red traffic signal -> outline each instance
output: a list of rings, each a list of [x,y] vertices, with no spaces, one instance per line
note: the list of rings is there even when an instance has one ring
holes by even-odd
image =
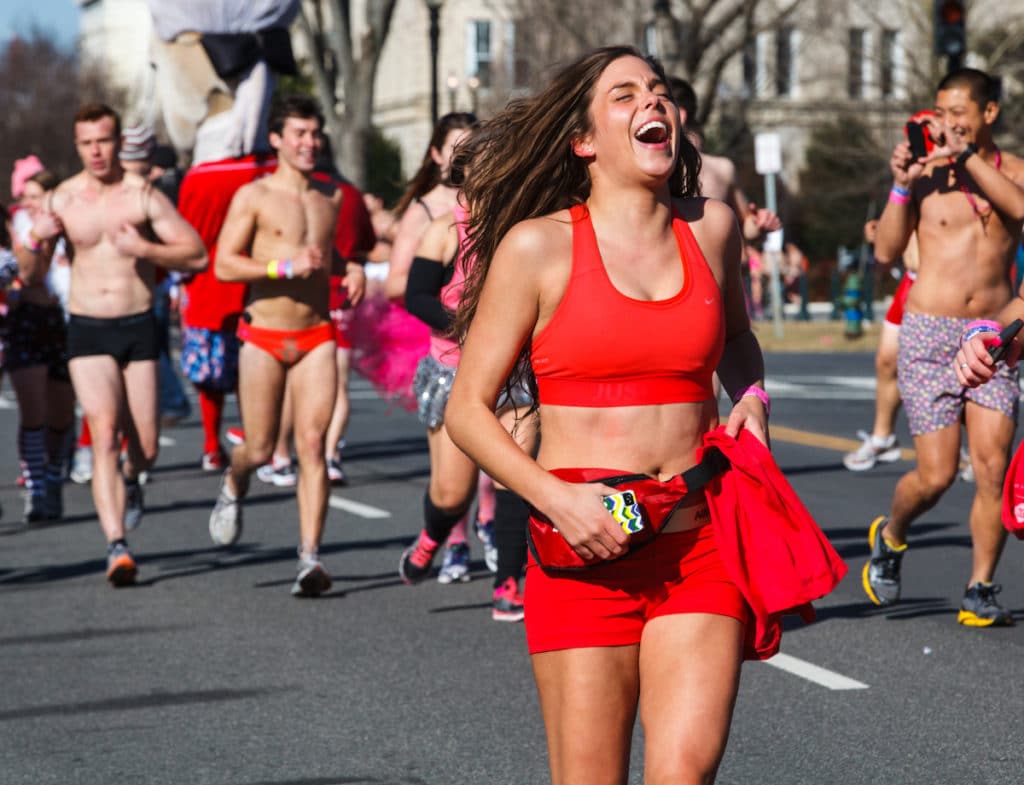
[[[961,57],[966,51],[966,9],[964,0],[935,0],[935,53],[940,56],[953,57]]]

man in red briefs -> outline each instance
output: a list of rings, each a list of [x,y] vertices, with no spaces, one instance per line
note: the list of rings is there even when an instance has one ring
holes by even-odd
[[[577,572],[550,570],[528,561],[525,594],[526,633],[547,734],[552,780],[555,784],[623,785],[628,778],[631,738],[638,711],[644,728],[645,783],[713,782],[727,742],[750,612],[739,587],[730,578],[702,491],[680,497],[656,539],[636,550],[601,498],[615,494],[613,475],[637,475],[661,485],[694,466],[706,433],[718,426],[718,407],[711,380],[716,371],[734,403],[726,426],[730,437],[744,429],[763,444],[768,441],[762,353],[749,324],[740,273],[742,239],[732,209],[717,200],[699,198],[700,156],[686,135],[660,65],[628,47],[609,47],[588,53],[566,67],[536,96],[519,99],[483,125],[464,188],[471,215],[467,255],[476,256],[460,304],[455,330],[466,338],[446,413],[450,438],[488,473],[545,516],[588,567]],[[535,460],[520,448],[492,411],[502,385],[528,381],[535,380],[542,440]],[[558,476],[554,470],[600,471],[606,482]]]
[[[246,439],[233,450],[209,524],[213,542],[227,547],[238,540],[242,526],[241,502],[247,491],[251,474],[270,459],[278,428],[286,379],[290,379],[301,398],[301,406],[295,406],[295,441],[300,470],[298,496],[300,536],[298,574],[291,592],[298,597],[318,596],[330,588],[331,580],[317,554],[325,518],[328,486],[323,443],[336,395],[335,339],[329,315],[329,283],[334,235],[343,192],[336,184],[312,178],[321,144],[322,115],[315,101],[304,96],[290,96],[271,110],[269,139],[279,158],[275,174],[240,188],[233,199],[218,240],[217,277],[222,280],[249,283],[248,301],[237,331],[242,345],[239,361],[239,399]],[[344,280],[351,297],[359,297],[365,281],[361,265],[348,263]]]

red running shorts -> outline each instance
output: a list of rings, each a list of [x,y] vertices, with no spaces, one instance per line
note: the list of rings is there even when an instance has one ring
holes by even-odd
[[[746,624],[750,611],[741,593],[729,578],[719,553],[711,524],[681,532],[662,533],[653,541],[619,560],[573,572],[545,572],[530,555],[527,567],[525,587],[525,624],[529,654],[562,649],[639,644],[646,621],[663,615],[687,613],[711,613],[735,618]]]

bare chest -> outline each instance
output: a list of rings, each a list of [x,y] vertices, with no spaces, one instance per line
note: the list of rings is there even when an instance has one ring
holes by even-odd
[[[141,191],[134,189],[119,189],[103,194],[86,192],[70,194],[64,204],[58,208],[58,212],[68,238],[79,252],[111,240],[121,226],[128,224],[141,228],[147,221]]]
[[[299,244],[323,245],[331,240],[334,232],[339,205],[336,200],[315,191],[296,196],[275,194],[261,207],[259,218],[259,232],[268,240]]]

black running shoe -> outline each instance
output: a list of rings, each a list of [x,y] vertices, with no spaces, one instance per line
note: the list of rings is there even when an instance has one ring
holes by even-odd
[[[400,561],[399,574],[403,582],[410,585],[419,583],[429,576],[432,569],[434,557],[439,550],[440,544],[431,540],[425,531],[421,531],[416,541],[403,552]]]
[[[1002,587],[998,584],[977,582],[966,589],[958,616],[958,623],[971,627],[1012,626],[1014,622],[1012,614],[1009,610],[1002,607],[998,602],[995,595],[999,593]]]
[[[881,532],[887,520],[886,516],[880,516],[871,523],[868,538],[871,549],[870,559],[864,566],[862,574],[862,585],[872,603],[883,607],[895,604],[900,599],[900,570],[902,558],[907,546],[896,548],[887,543]]]

